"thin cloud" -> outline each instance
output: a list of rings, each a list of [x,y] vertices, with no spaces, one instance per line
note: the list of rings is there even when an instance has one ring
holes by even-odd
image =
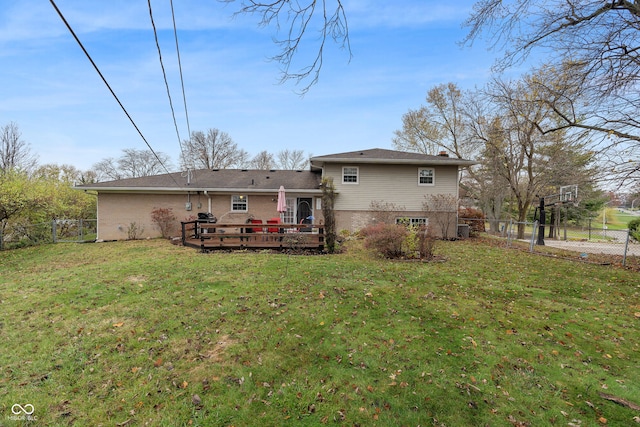
[[[475,1],[465,0],[461,2],[451,2],[445,3],[421,0],[401,0],[397,1],[379,0],[347,0],[344,5],[349,25],[363,29],[368,28],[395,28],[422,27],[428,24],[441,23],[461,22],[467,18]]]

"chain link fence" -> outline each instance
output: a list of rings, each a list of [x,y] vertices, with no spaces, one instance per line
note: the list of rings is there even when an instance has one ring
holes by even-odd
[[[7,224],[0,229],[0,250],[13,249],[41,244],[64,242],[88,242],[95,241],[97,234],[97,220],[93,219],[86,219],[74,220],[61,219],[35,224],[19,222]]]
[[[541,232],[538,222],[519,222],[512,220],[501,220],[490,223],[486,220],[474,218],[460,218],[460,223],[468,225],[471,236],[489,235],[502,241],[506,247],[526,248],[533,253],[564,255],[586,261],[591,261],[603,263],[613,263],[625,266],[640,266],[640,242],[634,241],[628,229],[618,230],[613,230],[605,228],[594,228],[590,226],[555,226],[545,225]]]

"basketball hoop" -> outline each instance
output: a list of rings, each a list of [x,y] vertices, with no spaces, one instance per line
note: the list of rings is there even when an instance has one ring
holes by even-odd
[[[568,185],[566,186],[561,186],[560,189],[560,195],[559,193],[560,202],[564,204],[572,203],[574,206],[578,206],[579,202],[578,197],[578,185]]]

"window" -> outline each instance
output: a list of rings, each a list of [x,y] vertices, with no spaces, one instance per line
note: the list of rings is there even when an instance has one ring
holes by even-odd
[[[400,218],[396,218],[396,224],[400,224],[409,226],[413,226],[428,225],[428,218],[422,217],[404,217]]]
[[[286,210],[283,214],[283,222],[289,224],[296,223],[295,219],[295,215],[296,199],[294,198],[287,198],[286,201]]]
[[[435,182],[434,177],[434,169],[432,168],[420,168],[418,171],[418,179],[419,177],[418,184],[421,185],[434,185]]]
[[[247,196],[243,195],[233,195],[232,198],[232,205],[231,210],[234,211],[242,211],[246,212],[248,209],[248,203]]]
[[[358,167],[343,167],[342,171],[343,173],[343,178],[342,182],[348,184],[357,184],[358,182]]]

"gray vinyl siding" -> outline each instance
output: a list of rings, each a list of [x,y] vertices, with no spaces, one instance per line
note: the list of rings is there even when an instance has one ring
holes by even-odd
[[[335,204],[335,210],[369,210],[371,201],[381,200],[387,203],[392,203],[409,211],[414,210],[420,211],[426,195],[441,194],[449,194],[457,196],[458,166],[379,165],[363,164],[325,164],[324,175],[333,177],[335,187],[338,194]],[[435,186],[418,185],[418,168],[433,168],[435,172]],[[342,184],[342,167],[358,166],[358,184]]]

